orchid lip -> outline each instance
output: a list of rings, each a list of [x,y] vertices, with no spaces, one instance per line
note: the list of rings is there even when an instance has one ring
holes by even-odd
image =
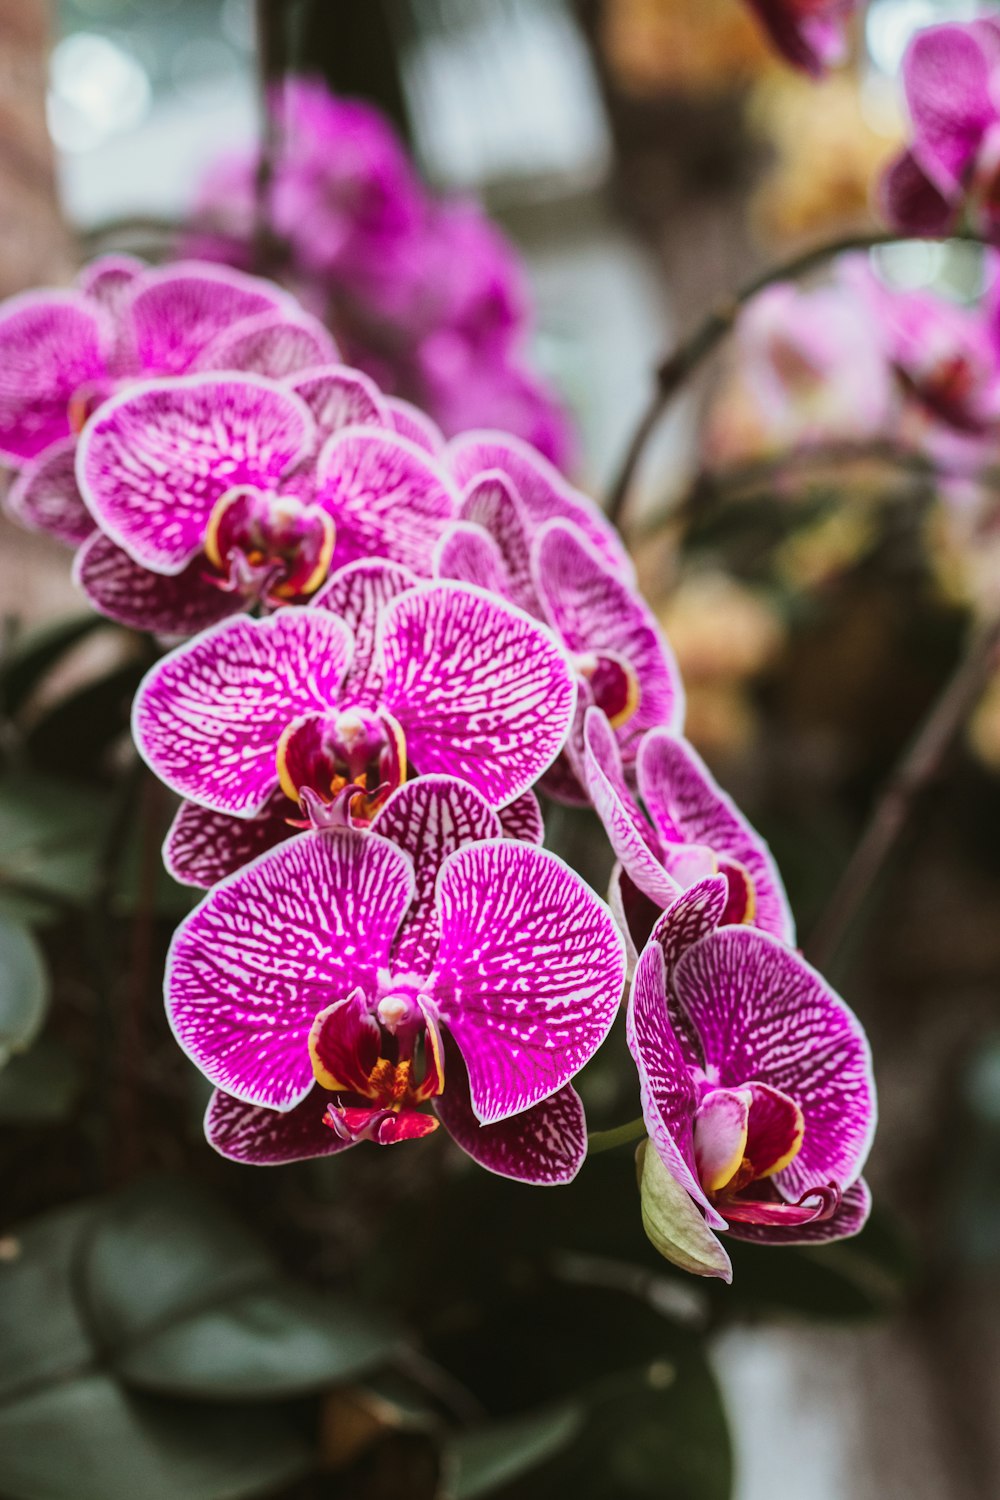
[[[276,752],[276,768],[280,787],[291,800],[305,807],[311,822],[319,826],[368,823],[390,794],[407,780],[406,744],[403,729],[385,709],[377,712],[351,706],[328,715],[308,714],[296,718],[283,730]],[[320,803],[332,806],[335,810],[328,818],[320,810]],[[307,807],[302,793],[310,791]]]
[[[327,579],[334,552],[336,532],[332,517],[318,505],[306,504],[293,495],[269,494],[252,485],[234,485],[219,498],[210,515],[203,542],[204,555],[213,569],[224,578],[223,585],[248,596],[257,595],[272,604],[309,598]]]
[[[620,728],[634,716],[640,706],[641,690],[638,676],[631,663],[618,653],[597,651],[577,654],[572,661],[577,673],[588,685],[594,704],[604,712],[613,728]]]

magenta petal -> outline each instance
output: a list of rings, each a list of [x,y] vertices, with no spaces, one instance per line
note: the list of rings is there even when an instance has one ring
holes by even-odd
[[[802,1146],[796,1158],[774,1179],[784,1196],[793,1200],[830,1182],[852,1183],[863,1167],[874,1133],[876,1106],[869,1047],[862,1027],[853,1013],[801,956],[758,929],[728,926],[711,933],[681,955],[671,977],[678,1003],[697,1033],[706,1065],[721,1087],[736,1087],[752,1081],[767,1084],[792,1098],[803,1112],[805,1126]]]
[[[340,830],[302,834],[271,851],[214,888],[175,933],[168,960],[165,987],[168,1015],[180,1046],[216,1086],[240,1099],[272,1109],[289,1110],[304,1099],[315,1082],[307,1039],[316,1014],[360,988],[374,994],[379,971],[388,968],[392,940],[413,893],[412,867],[404,853],[378,836]]]
[[[394,431],[434,457],[438,457],[445,449],[445,438],[437,424],[423,411],[411,403],[398,397],[385,397],[384,403],[388,411],[391,425]]]
[[[506,840],[473,844],[452,855],[441,868],[438,889],[442,936],[434,991],[441,1019],[451,1032],[468,1067],[473,1111],[487,1125],[517,1114],[555,1093],[588,1061],[607,1035],[620,1005],[625,966],[623,942],[606,907],[574,872],[547,851]]]
[[[132,287],[138,277],[149,270],[147,263],[136,257],[116,252],[97,257],[81,269],[76,278],[77,285],[84,294],[100,303],[103,308],[114,315],[118,314],[124,294]]]
[[[538,526],[551,519],[562,518],[576,524],[619,574],[626,579],[634,578],[634,567],[615,529],[594,502],[574,489],[546,459],[526,442],[503,432],[474,431],[464,433],[448,445],[446,457],[462,490],[492,470],[507,476],[533,525]]]
[[[210,1101],[204,1123],[206,1137],[215,1150],[230,1160],[251,1165],[263,1166],[278,1165],[335,1154],[354,1144],[327,1125],[324,1118],[329,1095],[315,1088],[289,1111],[282,1112],[246,1103],[216,1089]]]
[[[500,821],[487,802],[471,787],[449,776],[423,776],[395,791],[372,823],[373,830],[402,848],[413,861],[416,894],[396,944],[394,957],[397,970],[425,973],[431,970],[439,943],[440,925],[435,898],[438,871],[447,857],[468,843],[501,837]]]
[[[575,681],[565,657],[545,629],[513,607],[461,585],[442,583],[412,590],[392,603],[386,611],[381,638],[385,672],[384,703],[404,728],[409,759],[419,774],[438,772],[459,776],[475,787],[494,806],[503,806],[530,788],[556,756],[566,736],[575,700]]]
[[[779,873],[765,841],[754,830],[727,795],[718,786],[694,749],[681,737],[664,730],[652,730],[645,738],[639,750],[637,769],[640,793],[665,842],[678,832],[687,843],[707,846],[719,860],[737,861],[748,872],[753,883],[755,902],[753,924],[791,944],[795,940],[795,926]]]
[[[343,685],[344,695],[363,702],[373,702],[380,696],[382,688],[381,673],[377,659],[377,631],[382,614],[390,602],[417,583],[416,577],[407,568],[378,559],[357,561],[338,570],[315,598],[314,607],[326,609],[340,617],[348,626],[354,636],[354,651]]]
[[[291,298],[272,283],[223,267],[200,262],[179,262],[147,272],[136,280],[123,309],[131,334],[133,356],[139,370],[161,375],[180,375],[190,370],[213,340],[231,330],[238,321],[276,310],[290,311],[296,307]]]
[[[469,484],[463,495],[460,513],[461,519],[481,527],[490,534],[499,550],[508,580],[506,589],[507,597],[532,614],[541,616],[542,610],[533,574],[529,523],[526,514],[515,494],[511,482],[501,473],[488,473]]]
[[[871,1195],[867,1184],[862,1177],[844,1191],[840,1204],[831,1217],[799,1225],[760,1225],[732,1220],[728,1225],[728,1232],[735,1238],[776,1245],[804,1244],[819,1244],[850,1237],[860,1232],[866,1223],[871,1211]]]
[[[245,616],[227,620],[172,652],[149,671],[140,686],[133,709],[133,735],[141,755],[164,782],[180,795],[215,810],[245,817],[259,812],[277,785],[276,752],[282,732],[299,715],[325,712],[335,700],[351,651],[351,634],[340,619],[320,609],[281,609],[267,619],[253,620]]]
[[[587,785],[595,809],[606,831],[613,850],[630,878],[649,900],[662,908],[670,905],[680,893],[680,886],[663,867],[660,843],[654,830],[638,806],[625,780],[616,737],[605,715],[592,707],[586,714],[584,736],[584,768]]]
[[[272,795],[259,815],[249,820],[211,811],[191,802],[182,802],[168,831],[163,850],[164,863],[171,876],[181,884],[208,889],[300,830],[290,826],[289,819],[302,820],[301,810],[279,791]]]
[[[335,558],[339,564],[375,555],[401,564],[424,576],[430,574],[435,543],[458,507],[458,495],[444,471],[425,452],[400,436],[353,426],[335,434],[323,450],[318,465],[317,501],[333,515],[337,529]]]
[[[694,1153],[693,1125],[698,1102],[688,1063],[673,1032],[667,1005],[668,972],[661,947],[651,941],[640,955],[631,986],[626,1017],[626,1036],[639,1076],[642,1114],[654,1149],[671,1175],[703,1209],[711,1228],[725,1228],[725,1220],[716,1212],[701,1186]]]
[[[68,437],[52,445],[21,471],[8,492],[5,503],[8,512],[25,527],[50,534],[71,545],[77,545],[87,539],[95,530],[95,523],[85,504],[77,486],[75,468],[76,438]]]
[[[277,380],[319,365],[334,364],[338,358],[338,352],[332,338],[324,325],[304,312],[274,309],[238,321],[233,327],[218,334],[195,361],[199,370],[231,370],[256,373]]]
[[[541,845],[544,839],[545,830],[543,816],[538,799],[532,791],[527,791],[511,803],[499,809],[498,814],[503,836],[534,845]]]
[[[957,215],[957,204],[944,195],[925,173],[911,152],[907,150],[899,154],[884,171],[878,190],[879,205],[888,223],[904,233],[936,237],[946,234],[952,227]]]
[[[454,1045],[447,1048],[445,1093],[433,1102],[437,1115],[456,1143],[477,1163],[495,1174],[535,1185],[555,1186],[573,1181],[585,1159],[587,1148],[586,1120],[582,1103],[576,1091],[568,1084],[551,1097],[521,1113],[490,1125],[481,1125],[472,1108],[467,1071]]]
[[[349,426],[372,426],[387,427],[391,424],[385,401],[374,382],[361,372],[330,361],[324,368],[306,370],[286,381],[286,387],[304,401],[314,419],[317,445],[322,445],[334,434]]]
[[[930,28],[915,35],[906,52],[902,68],[907,101],[915,133],[912,151],[924,171],[944,193],[959,186],[987,126],[998,117],[990,86],[991,62],[983,46],[966,25],[948,24]]]
[[[205,562],[200,554],[178,575],[162,575],[140,565],[101,531],[93,531],[74,559],[74,579],[99,612],[131,628],[169,637],[190,636],[242,609],[243,601],[237,593],[224,592],[206,577]]]
[[[715,875],[702,880],[683,892],[657,919],[650,935],[650,941],[655,942],[663,954],[668,979],[683,953],[702,938],[715,931],[721,921],[728,899],[728,886],[723,876]]]
[[[106,380],[107,372],[104,330],[94,307],[78,292],[30,292],[9,299],[0,306],[0,459],[16,465],[40,455],[54,443],[71,436],[70,401],[82,390]]]
[[[452,525],[439,541],[435,554],[434,574],[441,579],[468,584],[499,597],[514,600],[512,581],[495,540],[481,526],[459,521]]]
[[[684,718],[684,694],[678,667],[651,611],[635,590],[626,584],[595,551],[584,534],[567,521],[554,521],[544,526],[536,537],[532,554],[533,581],[547,619],[571,653],[583,656],[593,653],[610,653],[622,659],[634,674],[640,693],[635,713],[616,731],[625,756],[632,758],[635,743],[645,730],[654,726],[679,727]]]
[[[134,386],[104,404],[83,431],[78,449],[77,474],[83,496],[101,528],[139,562],[162,573],[180,573],[202,548],[209,517],[217,501],[230,487],[245,484],[271,490],[310,441],[313,422],[299,399],[261,377],[207,374]]]

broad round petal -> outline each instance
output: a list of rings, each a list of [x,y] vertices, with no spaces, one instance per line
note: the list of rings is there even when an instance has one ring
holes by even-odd
[[[6,510],[21,524],[31,529],[47,533],[70,545],[78,545],[94,533],[95,523],[80,494],[75,471],[76,437],[68,437],[53,444],[25,467],[12,484],[5,501]]]
[[[68,291],[29,292],[0,303],[0,459],[15,466],[39,456],[54,443],[71,436],[70,402],[77,393],[107,376],[103,326],[96,308],[81,294]]]
[[[506,591],[509,598],[530,613],[541,616],[542,609],[533,574],[531,550],[531,526],[524,508],[514,492],[512,481],[499,472],[490,472],[470,482],[463,494],[460,515],[461,519],[479,526],[489,533],[499,550],[509,582]]]
[[[207,577],[203,557],[197,556],[181,573],[172,575],[157,574],[136,562],[101,531],[94,531],[91,520],[91,534],[74,559],[74,580],[99,612],[131,628],[167,637],[189,637],[245,607],[240,595],[220,589]]]
[[[346,427],[361,426],[392,427],[385,401],[374,382],[362,372],[331,362],[318,369],[305,370],[286,381],[286,387],[304,401],[314,419],[317,445],[322,445],[333,435]]]
[[[618,1012],[625,972],[624,944],[606,907],[570,868],[549,852],[510,841],[476,843],[453,854],[441,869],[438,886],[442,938],[437,961],[435,995],[441,1018],[454,1037],[468,1068],[473,1111],[482,1124],[494,1123],[531,1107],[567,1084],[603,1042]]]
[[[774,1180],[790,1200],[833,1181],[845,1188],[860,1175],[874,1134],[876,1104],[869,1046],[862,1026],[846,1005],[801,956],[764,932],[746,927],[726,927],[709,934],[680,956],[670,979],[678,1003],[697,1034],[706,1066],[722,1087],[736,1087],[751,1082],[765,1083],[794,1099],[804,1116],[804,1138],[798,1155]]]
[[[302,834],[264,855],[214,888],[175,933],[168,960],[165,987],[168,1016],[180,1046],[216,1086],[245,1102],[287,1111],[302,1101],[315,1082],[307,1041],[315,1016],[359,987],[373,994],[379,971],[387,967],[393,938],[413,894],[412,868],[406,854],[377,836],[341,830]]]
[[[238,321],[275,310],[292,310],[296,306],[290,297],[274,284],[219,265],[190,261],[150,270],[136,279],[122,310],[128,328],[133,358],[137,369],[150,374],[177,375],[187,372],[216,337],[228,333]]]
[[[976,35],[960,23],[933,27],[916,34],[907,49],[902,68],[904,86],[915,135],[912,151],[920,166],[943,193],[959,185],[987,126],[998,117],[990,86],[991,61]]]
[[[390,602],[417,583],[416,577],[407,568],[379,559],[357,561],[338,570],[314,599],[314,606],[328,610],[341,618],[351,631],[354,639],[354,650],[343,687],[344,695],[358,701],[373,702],[381,695],[382,681],[381,669],[377,656],[378,625],[384,611]]]
[[[141,755],[160,778],[178,794],[217,811],[247,817],[258,813],[277,786],[276,751],[283,730],[299,715],[325,712],[334,703],[351,651],[351,636],[343,621],[323,610],[282,609],[263,621],[242,616],[225,621],[169,654],[146,674],[137,694],[133,712],[133,735]]]
[[[426,452],[399,435],[352,426],[335,434],[323,449],[319,459],[316,499],[334,518],[337,529],[335,560],[340,564],[367,557],[383,557],[404,565],[423,576],[430,575],[435,542],[458,508],[458,494],[446,473]]]
[[[260,376],[207,374],[135,385],[102,405],[81,434],[77,458],[77,479],[86,502],[101,529],[142,565],[163,573],[180,573],[201,549],[210,515],[218,499],[233,486],[245,484],[273,490],[285,471],[309,445],[313,425],[307,409],[295,396]]]
[[[434,457],[438,457],[445,449],[445,438],[439,427],[429,415],[413,404],[398,397],[385,397],[384,402],[389,414],[389,423],[394,431]]]
[[[255,1166],[280,1165],[339,1153],[356,1143],[341,1136],[324,1122],[327,1094],[315,1089],[289,1111],[282,1112],[243,1102],[219,1090],[214,1092],[206,1112],[204,1124],[207,1141],[221,1155],[232,1161]]]
[[[339,359],[336,346],[325,325],[301,310],[273,309],[242,320],[216,336],[194,362],[199,370],[230,370],[255,373],[277,380],[318,365],[333,364]]]
[[[637,767],[640,794],[665,843],[669,841],[670,829],[680,831],[686,843],[704,845],[718,857],[737,861],[751,875],[755,901],[753,924],[791,944],[795,939],[795,926],[778,869],[768,847],[715,781],[694,748],[681,737],[659,728],[648,733],[639,749]]]
[[[512,606],[461,585],[442,583],[409,591],[390,604],[382,620],[381,645],[385,673],[384,702],[405,730],[408,757],[419,774],[437,772],[455,775],[471,783],[495,808],[507,804],[530,788],[559,752],[569,727],[576,694],[574,677],[563,653],[544,628]]]
[[[496,541],[487,531],[477,524],[460,521],[452,524],[439,541],[435,550],[433,572],[438,578],[470,585],[495,596],[517,602],[512,580]]]

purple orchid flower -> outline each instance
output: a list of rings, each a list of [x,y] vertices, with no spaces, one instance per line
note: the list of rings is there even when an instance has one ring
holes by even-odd
[[[747,0],[779,53],[795,67],[815,77],[820,77],[833,65],[841,61],[846,53],[845,23],[857,8],[857,0]]]
[[[250,605],[269,609],[310,599],[327,581],[331,567],[365,556],[384,556],[425,574],[430,572],[434,542],[459,503],[451,478],[429,453],[395,430],[398,421],[414,426],[408,413],[390,410],[370,381],[358,372],[331,365],[311,369],[279,382],[255,375],[205,374],[148,382],[108,401],[85,428],[77,452],[77,479],[99,531],[77,556],[77,579],[97,608],[123,623],[165,635],[187,635]]]
[[[561,1183],[573,1178],[587,1150],[583,1110],[570,1081],[601,1044],[616,1016],[625,971],[621,940],[608,911],[577,875],[547,851],[501,839],[496,815],[474,789],[446,777],[426,777],[394,792],[369,833],[346,829],[310,832],[265,854],[215,888],[178,930],[171,947],[165,989],[170,1020],[179,1043],[217,1088],[206,1117],[206,1134],[217,1150],[236,1161],[271,1164],[338,1152],[365,1138],[384,1145],[422,1137],[442,1123],[468,1154],[492,1171],[532,1183]]]
[[[747,923],[788,943],[794,942],[794,924],[780,876],[767,846],[717,784],[693,748],[681,736],[663,728],[648,730],[637,751],[636,774],[641,807],[625,776],[618,745],[605,717],[592,709],[587,712],[585,730],[585,773],[592,800],[620,864],[612,877],[611,905],[635,950],[642,948],[661,910],[671,907],[683,890],[717,873],[725,879],[726,901],[722,919],[728,924]]]
[[[912,143],[887,167],[879,191],[888,222],[905,232],[933,236],[945,234],[956,227],[965,213],[976,230],[991,238],[1000,237],[1000,21],[986,16],[967,23],[951,23],[922,30],[911,41],[903,62],[904,89],[912,126]]]
[[[333,362],[339,357],[328,331],[274,284],[206,263],[187,262],[156,270],[128,256],[105,256],[82,271],[76,290],[42,290],[15,297],[0,305],[0,459],[20,471],[7,503],[14,516],[27,526],[48,532],[75,546],[94,533],[94,521],[77,489],[74,462],[77,439],[85,421],[113,394],[148,377],[227,368],[280,377],[306,367]]]
[[[729,897],[726,881],[716,875],[688,889],[660,918],[636,968],[628,1004],[627,1039],[639,1072],[643,1114],[653,1150],[703,1215],[708,1230],[724,1230],[737,1237],[779,1244],[837,1239],[856,1233],[867,1219],[871,1200],[860,1176],[875,1132],[876,1100],[868,1042],[857,1018],[801,956],[765,932],[744,926],[719,926]],[[709,1273],[732,1279],[725,1254]]]
[[[269,823],[250,837],[272,838],[284,812],[277,793],[303,807],[345,802],[346,810],[367,821],[390,792],[414,774],[454,774],[474,786],[495,809],[517,801],[559,753],[571,721],[576,689],[571,667],[547,631],[521,612],[476,590],[448,583],[405,588],[406,578],[368,562],[337,581],[331,602],[342,602],[347,619],[324,607],[282,608],[263,620],[240,616],[222,622],[171,653],[149,671],[135,699],[132,731],[141,754],[170,788],[212,812]]]
[[[624,762],[631,768],[644,731],[659,724],[679,728],[683,720],[684,700],[679,670],[649,608],[574,522],[558,517],[533,526],[510,480],[497,470],[471,481],[464,494],[457,524],[440,540],[435,568],[439,576],[475,584],[511,601],[547,624],[565,647],[576,670],[578,691],[576,716],[562,757],[544,778],[543,787],[552,797],[575,804],[586,804],[583,725],[588,704],[603,710],[615,733]]]

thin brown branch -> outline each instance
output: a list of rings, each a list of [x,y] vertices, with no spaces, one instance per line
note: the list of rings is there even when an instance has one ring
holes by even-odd
[[[995,667],[1000,649],[1000,616],[980,625],[973,633],[967,649],[884,788],[867,825],[825,911],[806,946],[806,955],[817,967],[824,968],[837,953],[924,793],[941,773],[953,745]]]
[[[877,231],[843,237],[812,248],[774,266],[753,278],[732,296],[711,310],[690,336],[666,358],[657,371],[656,388],[631,440],[617,477],[611,488],[607,508],[610,519],[618,525],[624,511],[633,480],[650,438],[677,392],[732,330],[743,307],[767,287],[783,281],[799,279],[844,254],[871,249],[912,238],[895,231]],[[978,237],[962,233],[948,238],[979,243]]]

